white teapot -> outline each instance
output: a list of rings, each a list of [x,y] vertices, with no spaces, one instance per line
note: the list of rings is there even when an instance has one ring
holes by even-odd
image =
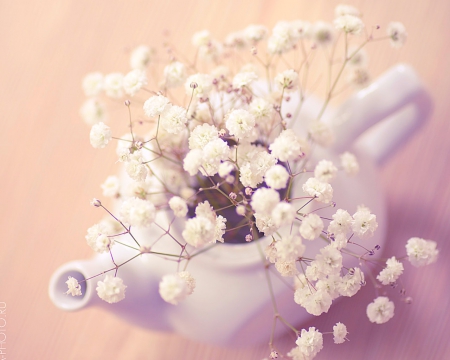
[[[73,297],[65,294],[68,275],[81,281],[111,268],[110,253],[98,255],[90,260],[73,261],[58,268],[50,279],[49,290],[50,298],[58,308],[68,311],[78,310],[88,306],[101,306],[137,325],[154,330],[173,331],[195,340],[223,345],[246,345],[269,340],[273,315],[273,309],[264,266],[260,252],[271,239],[263,239],[246,244],[220,244],[198,256],[189,263],[188,270],[195,277],[197,285],[193,294],[183,302],[175,306],[165,302],[159,297],[158,286],[161,276],[176,271],[176,263],[150,254],[142,254],[139,258],[121,267],[118,274],[127,286],[125,299],[115,304],[109,304],[99,299],[95,292],[97,278],[82,283],[82,297]],[[368,87],[356,93],[337,110],[328,109],[323,119],[335,128],[336,142],[332,148],[324,150],[315,149],[315,158],[337,162],[338,155],[347,150],[356,154],[361,168],[359,175],[353,178],[339,177],[333,182],[334,200],[338,207],[353,212],[360,203],[368,206],[377,217],[379,225],[374,237],[363,242],[368,250],[385,243],[386,215],[383,193],[378,181],[377,166],[392,155],[429,115],[432,108],[431,100],[412,68],[406,65],[397,65],[382,76]],[[292,289],[269,270],[273,292],[280,314],[287,317],[291,323],[298,325],[313,317],[294,302]],[[312,98],[303,105],[301,117],[314,119],[322,102]],[[124,262],[137,253],[131,249],[122,246],[120,252],[113,253],[116,263]],[[136,230],[133,234],[140,239],[155,239],[159,234],[153,230]],[[179,251],[177,247],[170,249],[171,244],[156,245],[152,250],[164,252]],[[313,257],[318,251],[320,245],[312,246],[308,243],[306,256]],[[166,213],[160,212],[156,221],[167,224],[169,220]],[[285,331],[284,327],[277,326],[275,336]],[[327,209],[330,216],[336,209]],[[300,193],[302,189],[293,189],[294,193]],[[348,266],[357,266],[356,260]]]

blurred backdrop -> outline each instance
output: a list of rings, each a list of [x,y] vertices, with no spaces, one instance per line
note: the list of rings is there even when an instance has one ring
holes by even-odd
[[[179,50],[188,54],[192,33],[208,28],[214,37],[222,41],[229,32],[241,29],[251,23],[262,23],[270,29],[280,20],[331,20],[335,6],[341,2],[334,0],[240,0],[92,1],[19,1],[0,2],[0,151],[1,173],[0,302],[6,303],[7,355],[13,359],[261,359],[269,355],[266,344],[242,349],[226,349],[187,340],[177,335],[140,330],[95,307],[75,313],[63,313],[51,304],[47,294],[49,277],[58,266],[70,260],[91,257],[91,251],[84,238],[87,229],[101,217],[88,203],[92,197],[101,195],[99,184],[117,169],[111,147],[99,152],[89,145],[89,129],[77,114],[84,97],[81,88],[81,78],[88,72],[98,70],[103,72],[128,71],[129,50],[139,44],[159,46],[169,37]],[[409,306],[397,302],[396,315],[389,323],[379,326],[370,324],[365,317],[365,306],[374,296],[372,287],[368,286],[349,301],[333,306],[328,315],[313,322],[321,329],[331,328],[337,321],[345,322],[350,332],[350,342],[334,346],[328,338],[318,359],[442,359],[450,357],[449,334],[450,232],[450,144],[449,140],[450,84],[449,66],[450,2],[421,0],[348,0],[348,4],[356,6],[363,12],[365,24],[385,27],[390,20],[402,21],[410,34],[407,44],[397,52],[384,44],[369,52],[371,73],[374,78],[399,61],[412,64],[433,96],[435,107],[431,120],[381,169],[382,184],[385,189],[389,215],[387,252],[402,254],[405,242],[411,235],[436,240],[441,252],[438,263],[423,269],[408,268],[402,283],[415,301]],[[292,338],[279,340],[283,350],[293,347]]]

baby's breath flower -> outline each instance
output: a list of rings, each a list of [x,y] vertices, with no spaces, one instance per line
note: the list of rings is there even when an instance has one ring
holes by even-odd
[[[241,88],[245,86],[247,86],[257,79],[258,79],[258,77],[256,73],[248,71],[244,72],[241,72],[237,73],[233,79],[233,88],[237,88],[235,89]]]
[[[192,44],[197,47],[204,46],[208,45],[208,44],[211,40],[211,36],[209,31],[207,30],[201,30],[203,31],[196,32],[192,37]]]
[[[207,74],[196,74],[189,76],[185,83],[185,89],[187,96],[191,96],[193,93],[195,97],[200,98],[207,98],[212,89],[212,82],[213,80],[211,76]],[[195,84],[197,86],[192,87],[191,84]]]
[[[390,320],[394,315],[394,303],[390,301],[387,297],[379,296],[371,303],[367,306],[366,313],[370,321],[374,323],[381,324],[386,322]]]
[[[169,205],[171,209],[176,217],[185,217],[188,211],[188,207],[186,201],[181,198],[182,197],[175,196],[169,200]]]
[[[96,290],[99,297],[103,300],[109,303],[117,303],[125,298],[125,290],[127,286],[123,284],[123,280],[118,277],[113,277],[109,275],[106,275],[103,281],[98,281]]]
[[[95,98],[90,98],[85,101],[80,109],[80,114],[84,121],[89,125],[93,125],[100,122],[104,122],[106,119],[105,105],[102,102]]]
[[[161,95],[156,95],[158,96],[153,96],[146,100],[143,107],[145,115],[151,118],[155,117],[162,114],[164,111],[169,105],[169,99]]]
[[[390,39],[390,43],[394,48],[398,48],[402,47],[405,43],[407,39],[407,34],[406,29],[402,23],[400,22],[390,22],[387,28],[387,35],[388,35]]]
[[[292,277],[298,274],[298,271],[295,265],[295,260],[290,260],[286,261],[282,260],[277,260],[276,264],[275,262],[275,267],[278,272],[284,277]]]
[[[335,11],[335,16],[337,17],[345,15],[351,15],[359,17],[361,15],[360,11],[356,8],[352,6],[343,4],[340,4],[336,6]]]
[[[154,205],[149,201],[137,198],[129,198],[123,202],[120,211],[121,220],[126,223],[132,226],[139,227],[146,227],[150,225],[154,220],[156,214],[156,210]]]
[[[341,234],[345,235],[351,230],[352,218],[348,212],[342,209],[338,209],[334,215],[332,217],[333,219],[329,224],[327,231],[335,235]]]
[[[322,219],[316,214],[312,213],[309,214],[303,219],[299,229],[301,236],[308,240],[313,240],[319,237],[322,232],[324,225]]]
[[[340,155],[341,164],[344,170],[348,175],[352,176],[356,175],[359,171],[359,165],[355,155],[352,154],[348,152],[344,152],[344,153]]]
[[[185,228],[182,233],[183,237],[187,243],[195,247],[200,247],[208,243],[213,241],[215,237],[215,223],[206,217],[202,216],[197,216],[197,217],[189,219],[186,222]]]
[[[418,267],[428,265],[436,261],[439,252],[436,248],[436,242],[429,240],[422,239],[417,237],[413,237],[408,240],[406,247],[408,259],[412,265]]]
[[[120,182],[117,176],[108,176],[107,178],[101,186],[101,187],[103,191],[103,195],[107,197],[115,197],[119,195]]]
[[[402,263],[400,263],[394,256],[392,257],[386,261],[386,267],[381,271],[377,277],[378,280],[384,285],[388,285],[394,283],[403,272],[404,268]]]
[[[341,282],[338,287],[339,292],[341,296],[351,297],[355,295],[359,291],[361,287],[364,283],[364,273],[358,268],[354,268],[353,271],[350,271],[343,277]]]
[[[93,125],[90,132],[90,141],[91,145],[95,148],[104,148],[109,142],[112,136],[110,128],[102,122]]]
[[[227,114],[226,121],[226,127],[231,135],[234,135],[238,141],[239,140],[248,137],[251,135],[255,125],[255,118],[251,113],[246,110],[242,109],[233,110]]]
[[[282,261],[294,261],[302,257],[304,253],[306,248],[303,244],[300,236],[289,235],[287,236],[283,236],[282,239],[276,242],[275,245],[277,257],[279,259]]]
[[[164,69],[165,86],[169,87],[170,88],[179,86],[183,84],[186,79],[186,68],[184,64],[180,62],[176,61],[174,61],[167,65]]]
[[[324,22],[320,21],[312,25],[311,31],[312,35],[312,39],[319,45],[324,46],[330,45],[334,40],[334,36],[333,27],[331,24]]]
[[[266,37],[268,33],[268,29],[263,25],[256,25],[253,24],[249,25],[244,29],[243,34],[247,40],[253,43],[254,43],[258,42],[262,40]]]
[[[337,173],[337,169],[331,161],[325,160],[321,160],[316,166],[314,172],[314,176],[321,181],[326,182],[331,182],[335,177]]]
[[[147,166],[143,162],[143,160],[141,151],[135,151],[131,154],[127,155],[127,159],[125,169],[127,173],[133,180],[138,181],[145,181],[148,174],[148,170]]]
[[[104,85],[104,78],[102,73],[98,72],[92,72],[94,73],[90,73],[85,76],[82,82],[82,87],[86,96],[90,96],[88,97],[99,95],[99,94],[103,89]]]
[[[123,87],[125,91],[128,95],[133,96],[145,85],[147,84],[147,78],[145,74],[145,72],[140,69],[135,69],[131,71],[124,77],[123,82]]]
[[[81,287],[78,282],[78,280],[70,276],[69,276],[67,282],[66,280],[67,287],[68,285],[68,291],[65,293],[74,296],[80,296],[82,295],[81,291]]]
[[[264,176],[266,184],[271,188],[277,190],[286,188],[289,178],[289,174],[285,168],[281,165],[274,165],[268,169]]]
[[[277,85],[283,89],[288,90],[293,90],[297,87],[298,83],[298,74],[296,71],[292,69],[288,69],[277,75],[274,80]]]
[[[339,322],[334,326],[333,327],[334,343],[336,344],[340,344],[345,342],[347,334],[348,334],[347,329],[345,325]]]
[[[333,195],[333,189],[330,184],[321,181],[315,178],[309,178],[302,186],[303,191],[315,198],[316,201],[321,202],[327,204],[331,202]]]
[[[318,144],[322,146],[327,147],[331,145],[334,141],[334,135],[330,127],[323,122],[321,121],[315,121],[310,124],[309,129],[309,133],[314,141]]]
[[[283,201],[283,202],[278,203],[272,211],[271,216],[272,219],[274,223],[277,227],[280,227],[284,225],[288,225],[292,223],[294,221],[296,213],[295,208],[289,203]]]
[[[270,214],[274,208],[280,201],[280,197],[279,193],[275,190],[267,188],[259,188],[253,193],[252,198],[251,205],[254,211],[259,214]]]
[[[176,105],[170,106],[169,104],[162,113],[160,119],[160,124],[168,133],[173,134],[178,134],[186,128],[186,124],[188,120],[186,116],[186,110],[182,107]]]
[[[107,75],[106,75],[104,79],[104,86],[105,92],[108,97],[115,98],[121,98],[124,94],[124,90],[123,85],[124,75],[120,73],[112,73]]]
[[[281,132],[280,134],[273,142],[269,147],[273,156],[283,162],[294,160],[300,157],[303,153],[302,154],[300,143],[296,135],[292,129],[288,129]]]
[[[150,62],[150,49],[149,47],[144,45],[140,45],[133,50],[130,57],[130,67],[133,69],[138,69],[143,70],[147,67]]]
[[[264,233],[265,236],[269,236],[273,234],[279,228],[275,223],[271,216],[271,215],[260,214],[256,213],[257,214],[254,214],[256,221],[256,225],[259,231]]]
[[[181,301],[185,300],[187,296],[191,294],[194,290],[195,286],[195,279],[186,271],[178,273],[164,275],[159,285],[159,293],[163,300],[171,304],[176,305]]]
[[[361,33],[362,29],[364,28],[364,24],[360,18],[356,16],[347,14],[338,17],[334,20],[334,24],[336,28],[337,29],[353,35],[357,35]]]
[[[301,331],[300,337],[296,341],[296,343],[300,349],[300,350],[304,357],[310,359],[314,358],[323,347],[323,338],[322,333],[318,331],[315,327],[310,327],[307,332],[304,328]]]
[[[367,208],[360,208],[353,216],[352,229],[356,236],[363,240],[367,239],[373,236],[374,233],[378,226],[376,219],[376,215],[370,213],[370,210]]]

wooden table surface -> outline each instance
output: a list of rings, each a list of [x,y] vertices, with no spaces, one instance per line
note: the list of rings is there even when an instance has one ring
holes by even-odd
[[[165,30],[170,31],[172,42],[187,51],[192,33],[207,28],[218,39],[251,23],[261,23],[270,28],[279,20],[331,20],[337,0],[239,0],[215,1],[202,0],[130,1],[27,1],[19,0],[0,3],[0,99],[1,119],[0,123],[1,175],[0,304],[6,303],[6,351],[8,359],[259,359],[268,356],[266,344],[235,350],[197,343],[173,334],[145,331],[124,322],[107,312],[94,308],[72,313],[61,312],[52,305],[47,294],[49,277],[58,266],[70,260],[91,257],[91,252],[84,240],[86,229],[100,218],[88,202],[100,192],[99,184],[118,167],[106,161],[108,150],[97,152],[89,146],[88,129],[79,117],[78,110],[84,98],[80,86],[80,79],[90,71],[99,70],[105,73],[128,69],[128,50],[142,43],[160,45]],[[395,317],[385,325],[372,325],[365,319],[365,306],[373,297],[373,289],[368,286],[353,298],[332,308],[327,316],[313,322],[320,328],[331,327],[337,320],[346,323],[351,341],[340,346],[334,345],[327,339],[318,359],[450,359],[449,335],[450,331],[450,220],[450,140],[450,77],[449,72],[450,2],[446,0],[358,0],[347,1],[362,10],[366,24],[386,26],[390,20],[403,21],[410,36],[405,47],[396,52],[388,46],[381,46],[371,59],[371,72],[375,76],[399,61],[413,64],[431,93],[435,103],[434,113],[427,124],[381,170],[382,182],[386,192],[389,218],[387,252],[402,253],[405,241],[413,235],[436,240],[441,252],[437,264],[421,269],[408,268],[402,282],[415,303],[408,306],[397,305]],[[281,348],[290,349],[293,345],[290,339],[280,339]]]

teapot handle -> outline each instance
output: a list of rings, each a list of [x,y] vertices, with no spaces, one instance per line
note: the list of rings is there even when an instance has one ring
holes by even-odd
[[[425,89],[416,73],[409,65],[399,64],[388,71],[368,87],[358,92],[345,102],[337,112],[332,124],[335,130],[337,140],[333,148],[338,152],[343,152],[354,144],[355,148],[369,154],[379,165],[388,158],[423,124],[430,114],[433,106],[431,98]]]

